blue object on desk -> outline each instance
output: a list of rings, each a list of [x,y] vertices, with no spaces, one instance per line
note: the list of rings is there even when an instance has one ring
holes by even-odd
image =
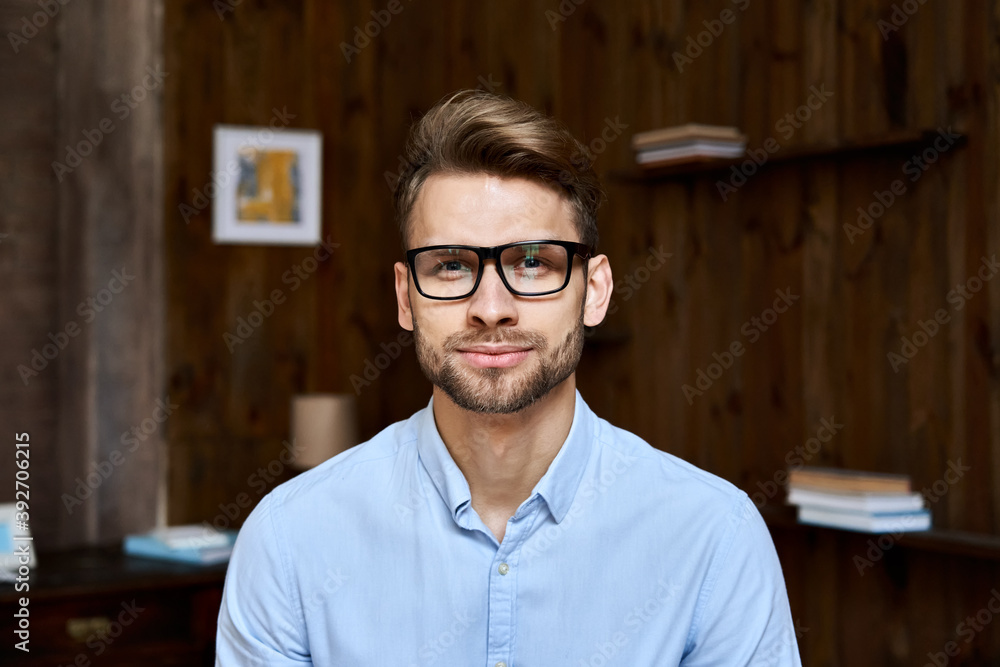
[[[212,544],[200,547],[194,546],[177,548],[169,546],[164,540],[154,534],[127,535],[123,543],[123,551],[129,555],[181,562],[205,565],[227,562],[231,554],[236,537],[238,531],[224,531],[220,533],[212,533],[217,538],[220,534],[224,536],[221,545],[217,539],[212,539]]]
[[[0,524],[0,553],[13,553],[14,549],[14,542],[10,524],[5,522]]]

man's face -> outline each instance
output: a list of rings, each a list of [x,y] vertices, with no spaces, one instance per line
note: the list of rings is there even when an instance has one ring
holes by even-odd
[[[511,294],[502,282],[491,259],[481,267],[483,275],[474,295],[451,302],[427,299],[417,292],[405,263],[396,263],[396,287],[400,326],[413,330],[418,360],[427,378],[462,408],[479,413],[510,414],[527,407],[573,375],[583,349],[583,325],[597,325],[603,318],[610,292],[610,274],[605,257],[591,258],[591,290],[585,281],[580,257],[575,258],[571,281],[564,290],[547,296],[524,297]],[[562,197],[536,182],[485,175],[438,175],[427,178],[415,203],[410,222],[408,246],[412,248],[444,244],[486,246],[533,240],[579,241],[570,204]]]

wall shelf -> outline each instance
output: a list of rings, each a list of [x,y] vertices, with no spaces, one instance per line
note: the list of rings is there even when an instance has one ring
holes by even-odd
[[[894,544],[905,548],[960,556],[985,560],[1000,560],[1000,536],[987,534],[941,529],[933,529],[925,531],[903,533],[894,539]],[[799,523],[796,517],[796,510],[793,506],[764,507],[760,512],[769,528],[796,531],[829,531],[876,539],[885,533],[865,533]]]
[[[821,144],[806,146],[792,146],[768,155],[768,159],[757,169],[765,169],[771,165],[823,159],[837,160],[844,159],[854,159],[870,155],[880,155],[925,149],[931,145],[940,132],[935,128],[897,133],[853,141],[848,141],[837,144]],[[605,176],[608,182],[620,184],[648,184],[660,181],[694,178],[708,174],[728,172],[733,165],[737,165],[750,158],[746,156],[736,159],[710,160],[670,166],[657,169],[642,170],[637,167],[608,171]],[[966,143],[967,136],[959,133],[957,139],[949,148],[960,147]]]

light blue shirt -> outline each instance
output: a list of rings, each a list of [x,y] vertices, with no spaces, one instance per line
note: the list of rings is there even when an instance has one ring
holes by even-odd
[[[795,634],[780,566],[767,528],[747,495],[725,481],[660,450],[595,416],[577,391],[572,430],[548,470],[509,521],[501,544],[472,508],[469,487],[437,431],[431,405],[366,442],[274,489],[252,512],[240,532],[229,568],[219,617],[217,664],[226,667],[309,664],[344,667],[570,667],[698,665],[800,665]]]

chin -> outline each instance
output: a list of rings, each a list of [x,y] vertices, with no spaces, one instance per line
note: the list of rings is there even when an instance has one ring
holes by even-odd
[[[473,413],[498,415],[519,413],[536,404],[548,396],[572,374],[576,367],[557,375],[552,374],[550,368],[540,365],[518,372],[518,368],[489,368],[463,372],[447,362],[436,376],[434,384],[446,394],[458,406]]]
[[[513,397],[502,400],[495,398],[483,398],[471,399],[467,396],[459,394],[453,394],[446,389],[442,388],[452,401],[462,409],[479,414],[500,415],[516,414],[523,411],[545,396],[525,396]]]

